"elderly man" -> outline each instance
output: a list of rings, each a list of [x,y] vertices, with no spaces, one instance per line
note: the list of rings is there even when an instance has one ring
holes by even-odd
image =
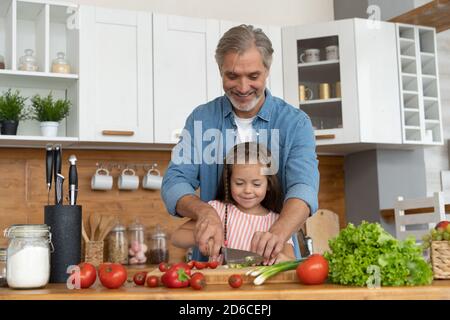
[[[223,166],[223,155],[237,143],[252,141],[265,144],[271,150],[277,164],[276,171],[282,187],[284,202],[280,217],[268,232],[255,234],[252,240],[251,250],[265,257],[265,264],[272,264],[288,239],[296,233],[310,215],[317,211],[318,205],[317,197],[319,181],[318,163],[315,151],[315,139],[310,119],[304,112],[273,96],[265,87],[271,64],[273,51],[271,42],[261,29],[256,29],[250,25],[241,25],[228,30],[219,41],[215,57],[221,74],[225,95],[196,108],[188,117],[181,140],[172,152],[172,160],[163,179],[162,197],[170,214],[188,217],[196,221],[195,238],[198,246],[194,249],[194,260],[207,259],[202,254],[217,258],[224,239],[222,224],[215,210],[207,202],[215,198],[218,184]],[[200,187],[200,197],[194,192]]]

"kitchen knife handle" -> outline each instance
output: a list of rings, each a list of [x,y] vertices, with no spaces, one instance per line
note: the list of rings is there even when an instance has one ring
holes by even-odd
[[[53,163],[53,149],[51,145],[46,147],[46,181],[48,190],[52,189],[51,188],[52,183]]]
[[[70,204],[75,206],[76,202],[77,193],[78,185],[78,181],[77,170],[76,165],[70,165],[69,172],[69,192]]]
[[[54,160],[53,158],[54,166],[55,189],[55,204],[58,204],[58,190],[56,187],[57,182],[58,174],[61,174],[61,150],[60,146],[55,146],[54,151]]]

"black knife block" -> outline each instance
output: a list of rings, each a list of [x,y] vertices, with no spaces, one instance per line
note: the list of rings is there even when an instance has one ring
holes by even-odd
[[[81,261],[81,234],[82,226],[82,207],[78,205],[49,205],[44,207],[44,223],[50,227],[51,239],[54,249],[51,255],[50,283],[65,283],[69,276],[66,269],[71,265],[78,265]]]

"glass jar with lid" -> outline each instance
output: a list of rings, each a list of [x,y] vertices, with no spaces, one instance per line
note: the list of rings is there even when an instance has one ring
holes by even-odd
[[[160,225],[157,225],[154,229],[150,236],[150,241],[148,258],[150,264],[158,264],[162,262],[168,262],[169,258],[169,253],[167,243],[167,235],[162,229]]]
[[[145,227],[141,224],[137,218],[132,224],[128,226],[128,236],[129,234],[128,241],[129,246],[128,253],[129,261],[128,261],[130,265],[140,264],[144,264],[148,261],[146,255],[148,248],[145,242]]]
[[[63,73],[67,74],[70,73],[70,66],[68,62],[65,58],[65,53],[63,52],[58,52],[57,54],[57,58],[53,60],[52,65],[52,72],[55,73]]]
[[[114,263],[127,264],[128,262],[128,241],[126,231],[126,227],[118,221],[113,229],[111,230],[106,239],[108,254],[107,256],[108,262]]]
[[[25,51],[25,55],[19,58],[19,70],[24,71],[38,71],[38,67],[36,59],[34,55],[32,54],[35,52],[31,49],[26,49]]]
[[[7,253],[7,249],[5,248],[0,248],[0,287],[6,287],[7,285],[6,275]]]
[[[51,243],[51,235],[49,226],[42,224],[24,224],[22,225],[12,225],[4,231],[4,234],[9,240],[7,252],[7,280],[8,286],[12,288],[23,289],[40,288],[46,286],[50,277],[50,247],[54,248]]]

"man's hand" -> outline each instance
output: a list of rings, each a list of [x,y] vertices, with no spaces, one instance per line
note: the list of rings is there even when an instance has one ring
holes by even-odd
[[[275,261],[277,257],[283,249],[286,242],[285,239],[271,232],[255,232],[252,239],[251,244],[251,251],[256,253],[264,257],[263,265],[272,265]]]
[[[206,210],[201,214],[200,214],[195,226],[194,233],[194,237],[199,249],[203,255],[209,255],[213,259],[217,259],[219,255],[219,252],[223,242],[223,230],[221,221],[215,210],[211,206],[210,210]]]

